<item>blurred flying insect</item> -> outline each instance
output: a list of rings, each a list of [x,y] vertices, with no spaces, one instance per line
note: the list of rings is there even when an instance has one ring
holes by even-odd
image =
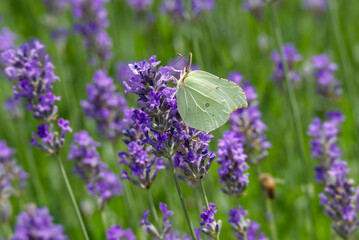
[[[178,111],[185,123],[189,126],[198,129],[207,133],[217,129],[228,121],[230,113],[240,108],[248,106],[245,94],[241,87],[234,83],[226,79],[221,78],[204,71],[198,70],[191,71],[192,58],[192,54],[189,53],[190,56],[189,65],[187,64],[181,73],[180,78],[177,82],[177,89],[175,93],[178,107]],[[180,54],[178,54],[184,61],[184,57]]]
[[[270,174],[268,173],[261,173],[259,177],[259,180],[263,189],[265,193],[268,198],[273,199],[275,198],[275,193],[276,183],[283,183],[283,180],[275,178]]]

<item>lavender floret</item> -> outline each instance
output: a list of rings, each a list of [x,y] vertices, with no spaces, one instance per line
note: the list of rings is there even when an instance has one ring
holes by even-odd
[[[136,236],[133,233],[131,229],[127,229],[125,230],[121,228],[121,227],[117,225],[113,225],[106,231],[107,240],[136,240]]]
[[[28,205],[26,211],[19,214],[17,218],[15,227],[14,231],[14,235],[10,240],[22,240],[26,239],[39,240],[45,240],[43,239],[52,240],[64,240],[69,239],[64,235],[63,226],[53,223],[53,217],[49,215],[49,211],[46,207],[41,208],[37,208],[33,205]]]
[[[210,236],[212,240],[213,239],[218,239],[220,232],[222,224],[221,220],[216,221],[214,217],[215,214],[219,212],[216,209],[216,205],[213,203],[209,203],[209,208],[207,209],[204,205],[203,210],[205,211],[201,213],[200,216],[202,220],[203,221],[199,224],[202,226],[201,230],[204,234]]]

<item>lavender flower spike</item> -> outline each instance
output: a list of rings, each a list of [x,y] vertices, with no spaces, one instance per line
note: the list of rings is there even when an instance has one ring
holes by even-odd
[[[168,210],[167,205],[163,203],[160,203],[159,206],[163,216],[162,220],[161,229],[156,229],[156,228],[153,224],[148,221],[149,210],[145,210],[143,213],[142,218],[140,222],[140,225],[144,227],[145,230],[153,239],[158,240],[190,240],[190,238],[188,238],[186,234],[183,234],[183,238],[181,238],[180,234],[173,229],[172,226],[172,222],[169,221],[169,217],[170,217],[174,214],[172,211]]]
[[[317,81],[317,91],[323,96],[330,100],[336,100],[342,95],[343,91],[340,82],[335,78],[334,73],[338,68],[336,64],[331,62],[326,54],[322,54],[313,57],[312,62],[314,69],[313,75],[314,75]]]
[[[107,11],[103,5],[109,0],[71,0],[74,17],[78,20],[74,27],[76,32],[82,35],[85,44],[91,55],[91,59],[90,62],[104,61],[109,60],[112,56],[111,50],[112,46],[112,41],[108,34],[107,35],[106,29],[109,25],[109,22],[107,18]]]
[[[214,215],[219,211],[217,210],[216,209],[216,205],[213,203],[209,203],[209,208],[203,207],[204,211],[200,215],[202,222],[199,224],[204,227],[200,230],[205,234],[208,235],[212,239],[218,239],[220,232],[222,224],[221,220],[216,221],[214,217]]]
[[[88,192],[99,200],[99,205],[102,207],[108,199],[114,196],[121,194],[122,190],[118,177],[112,172],[108,168],[107,164],[102,161],[100,156],[96,149],[100,144],[94,141],[89,135],[86,131],[82,131],[75,134],[73,143],[71,145],[71,149],[68,158],[75,160],[75,168],[74,172],[77,174],[86,182],[87,186]]]
[[[48,208],[37,208],[33,205],[28,205],[26,212],[23,212],[18,215],[14,231],[14,235],[10,240],[22,240],[27,239],[38,240],[42,240],[46,239],[50,240],[66,240],[68,239],[64,234],[62,225],[53,224],[53,218],[49,214]]]
[[[346,167],[347,163],[343,161],[337,160],[332,164],[330,171],[329,169],[328,174],[330,178],[326,187],[323,193],[319,195],[321,200],[320,202],[325,208],[327,213],[332,219],[334,223],[333,229],[334,229],[336,233],[344,239],[349,239],[357,229],[359,225],[359,221],[357,215],[359,207],[359,187],[354,187],[354,180],[345,178],[349,171],[350,170]]]
[[[8,49],[14,48],[15,46],[15,41],[17,37],[16,35],[7,28],[2,28],[0,31],[0,44],[1,42],[0,49],[0,53]]]
[[[107,230],[106,234],[107,238],[105,239],[110,240],[136,240],[136,236],[133,233],[131,229],[127,229],[125,230],[120,227],[121,226],[113,225]]]
[[[300,61],[302,57],[301,56],[298,52],[296,48],[291,44],[286,44],[283,46],[284,60],[285,61],[286,61],[288,67],[289,73],[289,77],[294,85],[296,83],[301,80],[301,76],[299,74],[295,69],[295,65]],[[280,54],[276,51],[273,51],[271,56],[272,60],[275,64],[275,67],[274,72],[272,75],[272,80],[281,85],[285,80],[285,76],[284,67],[281,58]]]
[[[271,143],[266,139],[264,132],[267,128],[262,119],[262,115],[258,107],[257,94],[256,89],[247,81],[243,83],[243,79],[242,75],[238,72],[233,72],[228,75],[228,79],[234,82],[242,87],[247,97],[248,107],[246,108],[239,109],[231,114],[230,119],[232,130],[242,134],[241,138],[242,145],[243,143],[244,152],[247,156],[247,162],[252,165],[260,164],[268,154],[267,149],[271,147]]]
[[[82,101],[81,103],[86,115],[94,119],[97,125],[98,131],[103,137],[114,141],[121,135],[123,130],[129,125],[131,120],[128,115],[129,115],[126,101],[121,94],[116,93],[116,87],[111,78],[103,71],[101,70],[95,72],[93,80],[93,84],[87,84],[87,100]]]
[[[244,210],[240,204],[238,208],[233,208],[233,209],[229,211],[229,217],[230,215],[229,224],[230,222],[233,230],[234,230],[236,238],[239,240],[244,240],[242,239],[251,240],[268,240],[270,239],[266,238],[264,234],[259,231],[260,225],[257,223],[248,219],[245,218],[248,214],[248,212]],[[243,237],[246,236],[245,238]]]
[[[225,184],[226,188],[222,188],[221,190],[228,195],[238,197],[242,196],[244,191],[247,187],[249,182],[248,177],[249,173],[243,173],[248,170],[248,166],[245,161],[247,156],[244,153],[243,146],[241,142],[242,136],[241,134],[233,131],[228,131],[223,133],[223,139],[219,140],[217,153],[218,157],[217,162],[221,165],[218,169],[218,173],[220,178],[220,183]]]
[[[26,181],[25,181],[28,176],[27,172],[24,172],[21,166],[17,165],[17,163],[13,156],[14,150],[8,147],[6,141],[0,141],[0,224],[8,220],[11,216],[11,205],[9,201],[12,196],[18,196],[22,192],[26,185]]]
[[[315,177],[316,181],[320,183],[325,184],[328,179],[327,171],[330,169],[332,164],[341,157],[341,152],[338,146],[338,135],[340,131],[339,129],[341,125],[344,120],[344,117],[342,113],[338,111],[332,111],[327,114],[328,120],[322,123],[319,118],[314,118],[312,122],[308,128],[307,134],[315,138],[315,139],[310,142],[312,155],[319,163],[315,168],[316,173]]]

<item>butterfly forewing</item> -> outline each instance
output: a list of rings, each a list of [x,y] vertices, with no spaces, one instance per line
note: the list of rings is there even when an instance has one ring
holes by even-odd
[[[224,99],[228,108],[230,113],[234,111],[239,108],[247,106],[247,102],[246,97],[243,90],[237,84],[226,79],[220,78],[214,75],[200,70],[196,70],[198,71],[193,71],[189,73],[187,78],[185,80],[185,85],[189,84],[192,82],[194,82],[201,86],[207,86],[211,88],[213,94],[217,95],[221,95]]]
[[[205,97],[196,91],[191,88],[187,87],[180,87],[176,95],[177,101],[178,110],[181,116],[187,125],[194,128],[201,130],[205,132],[209,132],[221,126],[227,121],[229,117],[227,111],[229,110],[223,107],[225,103],[223,99],[214,99]]]

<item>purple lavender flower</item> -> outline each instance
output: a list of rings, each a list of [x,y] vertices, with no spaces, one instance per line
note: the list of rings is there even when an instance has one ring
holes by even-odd
[[[218,239],[218,235],[219,236],[222,224],[221,220],[216,221],[214,217],[214,215],[219,211],[217,210],[216,209],[216,205],[213,203],[209,203],[209,207],[208,209],[204,206],[203,208],[204,210],[205,211],[200,214],[202,221],[199,225],[203,226],[201,230],[203,233],[209,236],[214,239]]]
[[[107,35],[106,29],[109,25],[109,22],[107,18],[107,11],[103,5],[109,0],[71,0],[72,7],[74,16],[77,20],[75,27],[75,31],[81,35],[87,48],[90,52],[92,56],[90,62],[103,62],[110,59],[112,56],[111,50],[112,46],[112,42],[111,38]]]
[[[116,87],[111,78],[103,71],[101,70],[95,72],[93,80],[93,84],[87,84],[87,100],[82,101],[81,103],[86,115],[94,119],[96,122],[98,130],[102,137],[112,140],[116,140],[120,136],[122,132],[129,124],[131,120],[129,115],[126,101],[121,94],[116,93]]]
[[[83,130],[75,134],[73,143],[71,145],[71,149],[68,158],[75,160],[75,166],[74,173],[76,173],[86,182],[88,191],[93,196],[98,198],[100,202],[100,206],[103,206],[108,199],[114,196],[121,194],[122,190],[118,177],[113,173],[109,170],[107,164],[102,161],[100,156],[96,149],[100,144],[96,142],[91,138],[87,132]]]
[[[153,0],[126,0],[127,4],[132,8],[137,11],[144,11],[152,4]]]
[[[8,147],[6,141],[0,141],[0,224],[8,220],[11,216],[11,210],[10,197],[20,195],[18,194],[22,192],[26,185],[26,179],[29,175],[25,172],[24,172],[21,166],[17,165],[17,163],[13,156],[14,150]]]
[[[26,212],[23,212],[18,215],[14,231],[14,235],[10,240],[22,240],[26,239],[39,240],[64,240],[68,239],[64,234],[62,225],[53,224],[53,217],[49,215],[48,209],[44,207],[42,208],[37,208],[33,205],[28,205]]]
[[[117,225],[113,225],[106,231],[107,240],[136,240],[136,236],[133,233],[131,229],[127,229],[125,230],[121,228],[121,227]]]
[[[116,80],[120,83],[124,82],[122,81],[127,81],[133,74],[132,75],[132,71],[129,67],[129,63],[121,62],[117,62],[116,67]]]
[[[239,109],[230,115],[230,119],[232,130],[235,132],[241,133],[241,141],[243,145],[244,152],[248,157],[247,159],[248,163],[253,165],[258,164],[268,155],[267,149],[271,147],[270,142],[266,140],[266,135],[265,137],[264,132],[267,128],[265,124],[263,123],[261,113],[258,107],[257,95],[256,90],[248,81],[242,83],[243,78],[241,74],[237,72],[232,72],[228,77],[229,79],[237,84],[242,86],[247,98],[248,103],[248,107],[246,108]]]
[[[244,9],[252,13],[257,19],[262,20],[263,18],[263,12],[264,8],[266,5],[267,4],[266,1],[262,0],[245,0],[243,3],[243,5]]]
[[[191,0],[192,2],[192,11],[195,16],[197,16],[201,14],[202,12],[206,11],[210,11],[214,10],[216,4],[215,0]]]
[[[52,14],[56,15],[60,13],[64,10],[65,10],[69,3],[69,0],[42,0],[45,6],[47,11],[51,14]]]
[[[218,173],[220,178],[220,183],[225,184],[226,188],[220,188],[223,192],[231,196],[240,197],[243,193],[247,186],[249,182],[248,177],[249,174],[243,172],[248,170],[248,166],[245,161],[247,156],[244,153],[242,142],[242,136],[240,133],[232,131],[226,131],[223,135],[223,139],[219,140],[217,153],[218,157],[217,163],[219,163]]]
[[[171,16],[171,20],[173,18],[178,21],[183,20],[186,18],[186,13],[184,9],[184,4],[183,0],[163,0],[163,1],[160,7],[161,12],[169,16]]]
[[[14,43],[17,37],[16,35],[7,28],[2,28],[0,31],[0,53],[4,51],[15,47],[15,43]]]
[[[23,113],[22,99],[20,98],[10,97],[5,101],[4,106],[4,108],[8,111],[12,120],[16,121],[23,118],[24,112]]]
[[[243,209],[239,204],[238,208],[234,208],[228,212],[230,217],[229,222],[231,225],[233,230],[234,230],[236,238],[239,240],[243,240],[245,235],[247,240],[268,240],[268,238],[266,238],[264,234],[259,231],[260,227],[261,226],[257,223],[246,218],[248,214],[248,212],[244,210]]]
[[[317,182],[325,184],[328,177],[326,173],[331,167],[334,161],[339,160],[341,156],[341,152],[338,146],[338,135],[340,131],[339,128],[344,120],[344,117],[341,112],[337,111],[331,111],[327,115],[328,120],[322,123],[319,118],[314,118],[311,124],[309,125],[307,133],[310,136],[316,138],[310,142],[311,148],[313,158],[318,159],[319,165],[315,167],[316,174],[315,178]]]
[[[343,91],[340,82],[335,78],[334,73],[338,68],[336,64],[331,62],[326,54],[323,54],[312,57],[312,62],[314,69],[313,75],[314,75],[317,81],[317,91],[323,96],[329,99],[334,100],[338,99],[342,95]]]
[[[304,0],[303,3],[304,8],[308,10],[312,11],[316,13],[320,13],[326,11],[328,7],[328,3],[327,0]]]
[[[349,171],[346,162],[340,160],[336,160],[332,163],[331,168],[328,172],[329,178],[326,186],[323,193],[319,195],[321,200],[320,204],[324,206],[327,214],[331,217],[334,223],[333,229],[334,229],[336,233],[344,239],[349,239],[351,235],[355,232],[359,225],[359,221],[357,217],[357,213],[359,208],[359,204],[358,200],[359,196],[359,187],[354,188],[354,180],[345,178]]]
[[[295,65],[301,60],[301,56],[296,49],[292,44],[285,44],[283,47],[284,60],[286,61],[288,67],[289,73],[289,77],[291,80],[293,84],[294,84],[301,80],[301,76],[299,74],[295,69]],[[275,67],[274,72],[272,75],[272,79],[279,84],[282,84],[285,80],[285,75],[284,68],[282,63],[280,54],[276,51],[273,51],[271,55],[272,60],[275,64]]]
[[[132,141],[136,141],[135,145],[140,146],[141,151],[149,151],[157,157],[167,158],[171,157],[176,167],[181,169],[185,176],[194,179],[198,179],[205,176],[216,154],[209,152],[208,145],[212,136],[189,127],[183,122],[178,112],[176,101],[174,97],[175,89],[167,85],[173,78],[173,68],[169,67],[162,67],[157,68],[160,62],[156,61],[156,56],[152,56],[148,62],[144,61],[132,64],[129,64],[133,74],[128,80],[124,81],[125,93],[136,93],[139,97],[137,101],[141,107],[132,111],[133,130],[126,135],[135,136],[130,138],[133,140],[125,142],[128,144]]]
[[[33,112],[33,117],[44,122],[37,127],[37,134],[33,133],[31,144],[37,146],[43,151],[49,154],[58,154],[65,142],[65,134],[72,131],[67,120],[60,118],[57,125],[61,128],[61,134],[54,130],[54,125],[52,121],[56,120],[58,113],[58,109],[55,102],[61,99],[52,93],[53,83],[59,79],[54,73],[54,68],[49,55],[45,53],[44,46],[39,41],[35,40],[27,44],[23,44],[20,49],[9,49],[2,53],[2,59],[5,66],[5,72],[13,86],[13,90],[15,99],[23,99],[27,104],[27,109]]]
[[[183,235],[182,239],[180,235],[180,234],[173,229],[172,226],[172,222],[169,221],[169,217],[170,217],[174,214],[172,211],[168,210],[167,205],[163,203],[160,203],[159,206],[163,216],[162,219],[161,229],[156,229],[156,228],[153,224],[148,221],[149,210],[145,210],[142,215],[142,218],[140,222],[140,225],[144,227],[145,231],[153,238],[156,240],[161,240],[159,239],[168,240],[188,240],[192,239],[186,236],[188,235],[184,234]]]

